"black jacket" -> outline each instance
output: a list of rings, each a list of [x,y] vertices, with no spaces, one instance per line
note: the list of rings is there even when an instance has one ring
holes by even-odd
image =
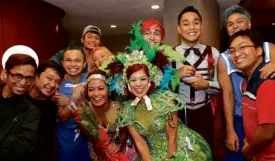
[[[35,147],[37,131],[38,126],[40,117],[39,111],[23,96],[16,96],[5,98],[3,98],[2,93],[2,89],[0,86],[0,146],[0,161],[23,161],[28,160],[30,154]]]

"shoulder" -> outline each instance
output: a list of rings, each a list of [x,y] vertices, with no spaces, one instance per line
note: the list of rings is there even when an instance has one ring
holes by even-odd
[[[64,50],[62,50],[58,51],[53,57],[49,58],[54,61],[60,65],[62,65],[62,61],[64,53]]]
[[[268,78],[268,79],[260,81],[260,84],[258,86],[257,93],[257,95],[259,90],[260,92],[261,90],[262,94],[266,95],[271,94],[271,96],[274,92],[275,88],[275,79],[273,78]]]
[[[218,58],[220,55],[220,53],[215,47],[211,46],[212,54],[214,58]]]
[[[180,44],[176,45],[174,48],[174,50],[179,51],[180,51],[180,49],[182,45]]]
[[[35,118],[39,118],[41,115],[39,111],[34,104],[29,101],[25,96],[24,99],[24,103],[23,103],[26,109],[26,114],[25,112],[26,116],[27,116]]]

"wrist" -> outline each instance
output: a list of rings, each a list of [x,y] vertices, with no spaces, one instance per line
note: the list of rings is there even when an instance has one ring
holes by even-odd
[[[235,132],[234,126],[230,124],[229,126],[227,123],[226,128],[226,132],[230,132],[234,131]]]

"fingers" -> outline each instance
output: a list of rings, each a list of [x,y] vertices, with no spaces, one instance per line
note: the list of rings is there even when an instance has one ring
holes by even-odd
[[[239,142],[239,140],[236,140],[235,143],[235,150],[238,151],[239,151],[239,145],[240,147]]]
[[[266,79],[267,78],[270,76],[275,76],[274,74],[275,70],[275,64],[271,63],[269,63],[264,66],[264,67],[260,69],[261,73],[260,77],[261,75],[261,79],[262,78]]]
[[[185,65],[179,69],[179,77],[181,78],[190,76],[194,75],[196,71],[194,67],[193,66]]]
[[[106,152],[109,153],[114,153],[118,152],[119,149],[117,145],[113,143],[112,144],[111,143],[109,147],[108,147]]]

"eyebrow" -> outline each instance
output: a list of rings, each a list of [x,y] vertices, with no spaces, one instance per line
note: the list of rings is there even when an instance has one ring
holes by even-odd
[[[200,19],[198,18],[196,18],[191,21],[191,22],[195,21],[200,21]],[[180,22],[190,22],[188,19],[185,19]]]

